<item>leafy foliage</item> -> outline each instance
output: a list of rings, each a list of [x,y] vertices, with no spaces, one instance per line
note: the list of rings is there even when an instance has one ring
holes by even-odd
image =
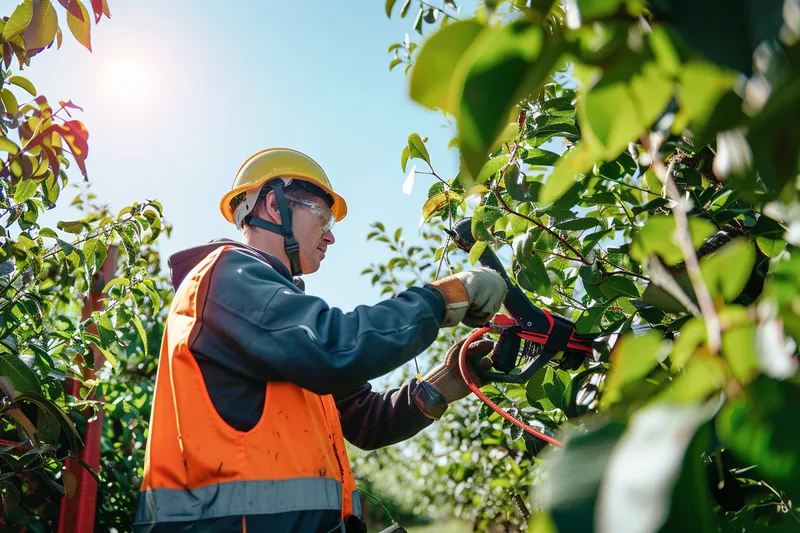
[[[496,415],[464,400],[437,425],[441,441],[426,433],[409,446],[412,454],[444,449],[434,467],[418,469],[421,502],[453,500],[456,514],[474,520],[477,530],[487,529],[502,516],[528,519],[514,495],[530,495],[532,531],[638,530],[747,531],[798,526],[796,434],[788,420],[797,407],[797,343],[800,327],[798,154],[800,143],[796,130],[798,68],[799,11],[774,4],[666,1],[578,0],[569,2],[487,2],[470,18],[447,21],[420,47],[406,41],[410,94],[419,103],[453,117],[461,164],[457,176],[442,176],[433,169],[437,158],[412,135],[401,162],[420,161],[435,179],[421,213],[432,226],[421,235],[439,266],[414,264],[378,222],[373,238],[385,239],[397,257],[368,271],[391,294],[413,279],[426,281],[477,260],[487,245],[506,259],[514,279],[534,303],[574,320],[578,332],[608,335],[611,342],[598,345],[594,357],[574,365],[563,360],[551,362],[525,385],[485,386],[483,390],[503,407],[568,437],[564,450],[547,449],[522,439]],[[469,214],[478,243],[468,257],[458,254],[438,230]],[[491,487],[505,487],[496,497],[487,497]],[[437,344],[432,357],[444,355]]]
[[[104,446],[101,471],[92,473],[101,485],[99,525],[129,530],[139,479],[144,440],[143,414],[148,412],[155,364],[151,355],[161,342],[159,320],[171,293],[160,271],[160,259],[156,244],[161,232],[169,233],[159,201],[135,202],[114,214],[83,184],[69,206],[83,214],[79,219],[58,221],[55,228],[44,225],[42,214],[68,202],[68,169],[73,161],[87,180],[88,133],[84,125],[72,115],[81,108],[69,101],[53,106],[27,78],[9,71],[12,57],[16,56],[21,70],[34,55],[62,38],[53,2],[25,0],[1,23],[4,64],[0,69],[0,92],[2,96],[0,150],[0,328],[0,463],[0,499],[2,503],[1,525],[12,530],[55,531],[61,497],[77,495],[75,471],[66,464],[88,466],[78,457],[87,425],[104,411]],[[81,1],[63,2],[68,26],[78,41],[90,49],[90,13]],[[90,3],[96,22],[109,12],[105,0]]]

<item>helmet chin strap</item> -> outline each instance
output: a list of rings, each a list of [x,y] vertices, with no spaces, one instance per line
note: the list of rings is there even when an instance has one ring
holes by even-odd
[[[284,186],[283,182],[279,182],[272,189],[275,193],[276,200],[282,223],[280,226],[276,224],[255,216],[249,215],[243,219],[248,224],[284,236],[284,248],[290,260],[290,268],[292,276],[300,276],[303,272],[300,264],[299,249],[299,244],[295,238],[292,231],[292,210],[289,208],[284,195]]]

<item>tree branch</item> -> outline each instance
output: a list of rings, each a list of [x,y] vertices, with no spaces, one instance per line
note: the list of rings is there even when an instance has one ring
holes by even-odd
[[[669,163],[669,167],[665,168],[664,164],[658,155],[660,144],[660,138],[650,146],[655,174],[663,184],[668,197],[672,202],[672,210],[675,216],[677,241],[683,256],[686,269],[696,296],[706,327],[709,352],[718,353],[721,346],[721,335],[718,316],[708,288],[704,282],[690,234],[687,214],[689,209],[688,200],[682,199],[675,183],[671,178],[674,165],[674,160]]]

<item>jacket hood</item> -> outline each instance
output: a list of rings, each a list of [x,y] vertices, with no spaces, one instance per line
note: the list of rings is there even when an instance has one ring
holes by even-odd
[[[293,278],[287,267],[278,259],[269,253],[231,239],[220,238],[205,244],[194,246],[180,251],[172,255],[168,261],[173,287],[176,291],[180,284],[190,271],[210,253],[221,246],[234,246],[252,251],[260,256],[273,268],[283,276],[294,283],[299,289],[304,290],[304,281],[299,277]]]

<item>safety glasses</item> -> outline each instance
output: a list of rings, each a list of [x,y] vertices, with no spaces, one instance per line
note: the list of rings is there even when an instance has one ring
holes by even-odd
[[[315,202],[300,199],[284,194],[284,196],[288,202],[306,207],[319,221],[321,229],[325,232],[330,231],[333,227],[336,221],[331,209]]]

